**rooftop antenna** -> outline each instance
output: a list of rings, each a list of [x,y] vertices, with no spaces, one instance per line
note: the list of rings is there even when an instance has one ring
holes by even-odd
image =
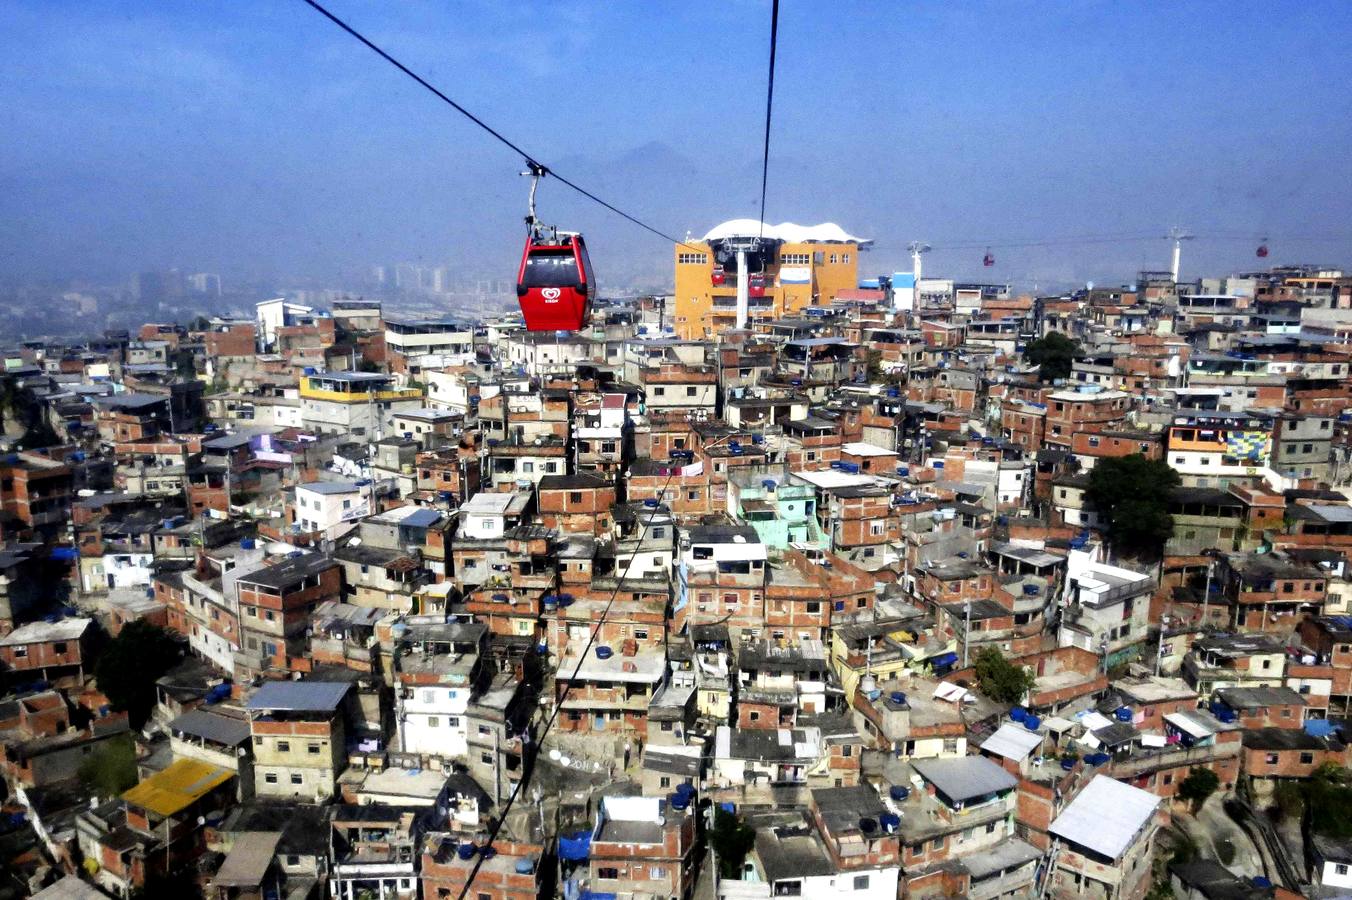
[[[1182,241],[1195,239],[1195,235],[1188,233],[1182,226],[1174,225],[1164,237],[1173,241],[1173,250],[1171,271],[1173,280],[1176,285],[1179,279]]]

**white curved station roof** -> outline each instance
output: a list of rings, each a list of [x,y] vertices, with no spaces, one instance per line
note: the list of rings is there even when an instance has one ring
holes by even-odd
[[[805,226],[788,222],[775,225],[747,218],[726,221],[714,227],[702,238],[706,242],[737,237],[762,236],[769,239],[792,243],[813,242],[870,244],[872,240],[850,235],[833,222],[810,226]]]

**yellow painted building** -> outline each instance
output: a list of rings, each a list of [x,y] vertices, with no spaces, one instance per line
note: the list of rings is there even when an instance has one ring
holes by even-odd
[[[749,275],[748,327],[757,320],[774,319],[797,313],[807,307],[829,305],[840,291],[858,287],[858,254],[872,242],[846,233],[836,225],[798,226],[790,223],[762,226],[756,220],[742,219],[722,223],[699,240],[691,240],[674,246],[674,330],[682,339],[708,338],[735,326],[738,279],[734,255],[727,249],[730,239],[763,236],[763,273]]]

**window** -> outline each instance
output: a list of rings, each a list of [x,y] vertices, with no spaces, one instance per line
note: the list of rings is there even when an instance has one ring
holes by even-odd
[[[760,717],[760,713],[754,710],[749,712],[749,720],[754,722],[759,721]]]
[[[842,745],[842,757],[847,758],[852,757],[853,746],[849,744]]]
[[[654,387],[653,392],[655,396],[665,396],[665,387]]]
[[[686,389],[686,395],[689,397],[693,397],[697,395],[697,388],[694,386],[688,386]]]
[[[481,754],[481,762],[484,764],[491,765],[494,760],[493,754],[486,752]]]
[[[54,642],[53,649],[54,653],[61,655],[65,654],[68,650],[68,646],[67,642]]]
[[[428,727],[439,727],[440,723],[439,717],[433,716],[428,716],[427,723]]]
[[[806,253],[786,253],[780,255],[780,262],[784,265],[808,265],[811,261],[810,255]]]
[[[1343,876],[1348,874],[1349,870],[1349,866],[1346,864],[1335,864],[1335,871],[1337,875]]]
[[[1314,754],[1311,752],[1302,752],[1300,755],[1299,760],[1302,765],[1309,765],[1314,763]]]
[[[579,491],[570,492],[568,498],[570,503],[581,503],[583,499],[583,493]]]
[[[678,264],[689,265],[697,265],[707,263],[708,259],[707,254],[700,252],[683,252],[678,254]]]
[[[277,748],[278,752],[289,752],[290,749],[288,741],[278,741]]]
[[[278,780],[276,773],[267,773],[264,777],[265,782],[269,784],[276,784]]]
[[[665,867],[659,866],[651,866],[649,872],[650,880],[656,880],[665,878],[667,874]]]
[[[853,890],[857,891],[866,890],[869,888],[869,883],[870,877],[867,875],[858,875],[853,877]]]
[[[806,611],[810,614],[815,614],[820,612],[821,608],[821,603],[818,601],[809,601],[806,605]]]
[[[1265,763],[1268,765],[1277,765],[1279,761],[1279,757],[1277,753],[1267,753],[1265,756]]]
[[[303,784],[304,779],[302,774],[298,773],[293,773],[290,777],[291,784],[295,785],[299,785]]]
[[[321,745],[317,743],[311,743],[307,745],[307,751],[309,754],[318,755],[321,751]]]
[[[615,880],[619,878],[619,873],[617,868],[611,867],[602,867],[597,869],[597,877],[602,880]]]
[[[17,658],[26,658],[28,655],[27,647],[23,646],[16,646],[13,650],[13,655]]]

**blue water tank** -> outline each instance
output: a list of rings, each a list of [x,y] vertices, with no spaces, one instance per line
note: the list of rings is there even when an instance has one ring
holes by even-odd
[[[674,810],[679,811],[683,811],[688,808],[690,802],[689,797],[680,793],[672,793],[668,798],[668,804]]]
[[[241,549],[246,550],[253,550],[256,546],[256,542],[254,538],[243,538],[241,541]]]
[[[888,833],[892,833],[900,824],[900,817],[894,813],[889,812],[879,815],[879,821],[883,828]]]
[[[892,691],[890,694],[890,698],[893,703],[899,705],[905,705],[907,701],[907,695],[901,691]]]
[[[658,500],[652,498],[643,500],[643,507],[651,509],[657,508],[659,504]]]
[[[514,866],[516,873],[525,875],[533,873],[535,866],[533,859],[526,858],[517,861]]]
[[[493,859],[497,854],[496,849],[491,844],[487,844],[479,849],[480,856],[485,860]]]
[[[491,596],[494,602],[504,603],[502,602],[509,602],[511,598],[507,594],[498,593]]]
[[[1077,761],[1072,758],[1066,757],[1061,759],[1061,767],[1066,771],[1070,771],[1074,768]]]
[[[899,802],[904,801],[909,797],[910,791],[908,787],[900,785],[894,785],[890,787],[889,794],[892,800]]]
[[[1132,711],[1128,706],[1123,706],[1115,709],[1115,716],[1119,722],[1131,722],[1133,715]]]
[[[1025,717],[1024,722],[1025,728],[1030,731],[1036,731],[1040,728],[1041,722],[1040,717],[1030,714]]]
[[[762,487],[767,491],[774,491],[777,486],[777,482],[773,479],[764,479],[762,482]]]
[[[610,647],[602,645],[595,648],[595,653],[598,658],[603,660],[611,658],[613,655],[613,651]]]
[[[1040,592],[1040,587],[1035,584],[1024,584],[1022,590],[1023,596],[1037,596]]]
[[[1016,706],[1011,709],[1009,714],[1011,719],[1016,722],[1024,722],[1028,716],[1028,712],[1023,706]]]

